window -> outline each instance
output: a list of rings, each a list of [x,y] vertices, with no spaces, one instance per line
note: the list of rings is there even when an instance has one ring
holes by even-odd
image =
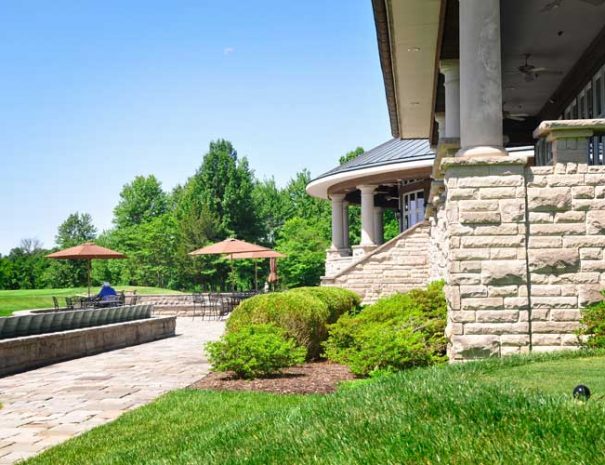
[[[424,196],[424,190],[417,190],[419,191],[410,192],[403,195],[402,202],[402,211],[403,211],[401,227],[402,231],[407,229],[424,220],[425,211]]]

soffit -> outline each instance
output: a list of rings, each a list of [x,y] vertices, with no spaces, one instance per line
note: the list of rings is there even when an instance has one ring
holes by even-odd
[[[436,59],[440,24],[441,0],[390,0],[388,4],[389,26],[394,77],[395,93],[400,138],[429,138],[432,122],[432,111],[436,73]]]

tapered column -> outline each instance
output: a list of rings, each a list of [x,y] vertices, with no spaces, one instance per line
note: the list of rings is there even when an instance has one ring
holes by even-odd
[[[381,207],[375,207],[374,212],[375,217],[374,219],[375,227],[375,231],[374,240],[377,245],[381,245],[384,241],[384,222],[383,217],[384,209]]]
[[[374,222],[375,218],[374,207],[374,192],[377,186],[367,185],[362,185],[357,187],[361,192],[361,237],[360,246],[375,246],[374,236],[375,232],[375,227]]]
[[[343,203],[345,196],[344,194],[333,194],[330,196],[332,203],[332,241],[331,250],[340,250],[345,248],[343,230]]]
[[[445,105],[445,129],[443,137],[448,138],[460,138],[460,83],[459,60],[444,60],[440,62],[440,72],[444,75]],[[442,135],[441,126],[440,127],[440,136]]]
[[[500,21],[500,0],[460,0],[460,123],[461,149],[458,153],[459,156],[473,157],[486,157],[508,155],[503,149],[501,56]],[[449,133],[448,120],[445,128]]]
[[[349,203],[344,201],[342,206],[343,224],[343,248],[347,249],[350,248],[349,227],[349,213],[348,209]]]

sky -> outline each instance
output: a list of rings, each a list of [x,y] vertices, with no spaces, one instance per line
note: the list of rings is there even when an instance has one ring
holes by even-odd
[[[280,186],[305,167],[315,176],[335,166],[340,156],[360,145],[367,150],[391,138],[370,0],[323,0],[290,1],[250,0],[140,0],[23,0],[2,2],[0,14],[0,254],[6,254],[24,238],[35,238],[52,248],[58,225],[74,212],[90,213],[99,232],[112,227],[112,212],[123,186],[139,175],[155,175],[169,191],[195,173],[211,140],[222,138],[232,141],[240,156],[246,156],[258,179],[274,177]]]

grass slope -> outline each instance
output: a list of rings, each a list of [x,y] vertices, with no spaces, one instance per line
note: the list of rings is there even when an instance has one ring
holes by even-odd
[[[91,464],[298,464],[532,464],[605,464],[605,402],[594,401],[582,404],[569,399],[567,383],[559,383],[560,362],[569,362],[582,374],[582,366],[588,366],[598,382],[597,395],[604,384],[591,368],[605,364],[603,352],[590,356],[574,354],[481,362],[461,365],[411,370],[392,377],[348,387],[331,396],[316,397],[284,396],[256,393],[228,393],[182,390],[164,396],[154,403],[124,415],[113,423],[95,429],[26,462],[30,465]],[[518,378],[520,371],[552,387],[549,394],[533,390],[534,381]]]
[[[53,306],[52,300],[52,296],[61,297],[77,295],[85,295],[88,288],[82,287],[80,288],[54,289],[18,290],[4,290],[0,291],[0,316],[7,316],[15,311],[28,309],[49,308]],[[174,294],[179,292],[161,288],[134,286],[118,286],[116,290],[137,290],[137,294]],[[96,288],[92,291],[97,292]],[[64,303],[62,299],[60,303]]]

